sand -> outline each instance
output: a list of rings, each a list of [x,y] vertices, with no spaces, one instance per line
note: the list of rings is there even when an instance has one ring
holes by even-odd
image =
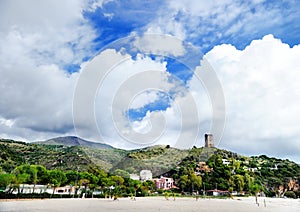
[[[121,198],[116,201],[109,199],[56,199],[34,200],[0,200],[0,212],[9,211],[20,211],[24,212],[39,211],[65,211],[78,212],[93,211],[170,211],[174,212],[179,211],[256,211],[284,211],[293,212],[295,211],[300,212],[300,199],[288,199],[266,198],[259,198],[259,206],[255,204],[254,197],[229,199],[198,199],[197,201],[193,198],[176,198],[175,202],[172,197],[168,200],[162,197],[140,197],[134,201],[129,198]],[[264,199],[266,204],[266,208],[264,205]]]

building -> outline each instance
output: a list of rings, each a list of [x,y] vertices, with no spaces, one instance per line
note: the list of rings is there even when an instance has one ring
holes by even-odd
[[[19,189],[21,194],[22,193],[26,193],[24,194],[33,193],[43,193],[48,191],[48,189],[47,185],[41,185],[25,184],[20,184]],[[16,189],[14,189],[13,193],[16,194],[18,193],[18,190]]]
[[[63,187],[58,187],[54,189],[54,194],[74,194],[75,192],[75,187],[71,186],[61,186]]]
[[[205,173],[211,172],[213,169],[209,167],[206,163],[207,162],[198,162],[198,163],[195,170],[195,174],[197,175],[201,175]]]
[[[228,166],[230,163],[227,159],[222,159],[222,162],[223,164]]]
[[[149,170],[141,170],[140,173],[140,180],[143,181],[152,180],[152,172]]]
[[[159,189],[168,190],[172,188],[173,188],[174,184],[174,180],[171,178],[160,176],[162,177],[153,179],[154,183],[155,183],[157,188]]]
[[[205,134],[205,147],[212,148],[210,147],[214,147],[213,136],[212,134]]]
[[[130,179],[135,180],[140,180],[140,176],[136,174],[130,174]]]
[[[45,185],[41,185],[25,184],[20,184],[20,189],[19,187],[20,193],[28,194],[31,193],[46,193],[53,194],[51,193],[58,194],[71,194],[75,193],[75,187],[71,186],[66,186],[53,188],[53,187]],[[15,194],[19,193],[17,189],[14,189],[13,193]],[[54,188],[54,193],[53,191]]]
[[[252,167],[248,168],[248,171],[253,172],[257,172],[259,170],[256,168],[250,168]]]
[[[226,191],[214,189],[215,190],[207,190],[206,193],[207,195],[212,196],[230,196],[230,192],[226,190]]]

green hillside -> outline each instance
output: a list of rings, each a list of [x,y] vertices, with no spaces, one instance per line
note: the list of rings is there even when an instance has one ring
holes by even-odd
[[[12,140],[0,139],[0,165],[4,171],[9,172],[13,170],[17,166],[21,165],[25,163],[30,164],[37,164],[45,166],[48,169],[71,170],[75,170],[79,167],[80,170],[87,170],[90,164],[96,164],[102,168],[107,172],[113,165],[113,164],[117,163],[127,154],[127,150],[121,150],[113,148],[105,148],[101,149],[97,148],[92,148],[80,145],[76,146],[54,145],[45,144],[29,143],[13,141]]]
[[[247,157],[225,150],[214,148],[193,148],[189,150],[182,150],[166,146],[155,146],[134,150],[124,150],[113,148],[107,148],[106,146],[95,148],[79,145],[56,145],[31,143],[27,143],[10,140],[0,139],[0,170],[3,173],[10,173],[17,167],[24,164],[35,165],[43,165],[47,170],[76,171],[84,172],[90,170],[91,166],[101,170],[109,174],[118,175],[126,178],[131,173],[139,174],[140,170],[147,169],[152,171],[154,177],[165,176],[172,177],[175,181],[176,186],[183,191],[191,192],[195,190],[204,192],[204,190],[217,189],[250,193],[255,191],[262,190],[269,196],[282,196],[292,191],[295,195],[299,193],[300,175],[300,165],[288,160],[267,157],[266,155]]]
[[[154,147],[149,147],[142,149],[130,151],[119,163],[115,164],[111,170],[113,171],[117,169],[125,170],[129,173],[134,173],[139,174],[140,170],[146,169],[151,170],[154,176],[158,176],[170,170],[178,165],[182,160],[188,156],[189,152],[188,150],[182,150],[171,148],[168,146],[152,146]]]

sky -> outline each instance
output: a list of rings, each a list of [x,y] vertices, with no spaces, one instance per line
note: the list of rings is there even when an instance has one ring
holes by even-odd
[[[62,136],[75,135],[91,141],[107,143],[115,147],[128,149],[158,144],[167,144],[180,148],[189,148],[193,146],[204,146],[204,133],[214,133],[216,146],[226,149],[245,155],[267,155],[300,162],[300,35],[300,2],[296,0],[283,0],[273,1],[261,0],[247,1],[227,0],[223,1],[181,0],[156,1],[122,0],[69,0],[29,1],[0,0],[0,137],[32,142]]]

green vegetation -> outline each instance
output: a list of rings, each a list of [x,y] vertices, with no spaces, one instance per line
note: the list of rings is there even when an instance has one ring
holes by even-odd
[[[135,181],[128,178],[124,178],[118,175],[114,175],[107,173],[100,169],[96,167],[90,166],[87,171],[63,171],[55,169],[51,170],[48,170],[44,167],[40,165],[31,165],[25,164],[17,167],[10,173],[0,173],[0,188],[3,192],[5,189],[7,194],[11,194],[15,190],[17,190],[17,193],[21,195],[20,186],[22,184],[33,184],[31,185],[41,184],[48,185],[48,187],[56,188],[62,186],[66,185],[70,185],[75,186],[78,192],[79,186],[84,187],[83,193],[87,193],[87,196],[92,194],[95,189],[101,190],[105,193],[102,195],[108,195],[129,196],[129,194],[133,192],[138,195],[141,196],[147,195],[143,192],[150,189],[154,189],[153,182],[145,182]],[[109,190],[110,186],[114,186],[114,190]],[[34,193],[34,190],[31,192]],[[54,188],[53,193],[54,195]]]
[[[196,173],[202,180],[202,186],[200,187],[202,191],[216,189],[234,191],[241,193],[246,193],[256,195],[260,192],[264,192],[268,196],[276,196],[280,197],[285,196],[289,196],[294,197],[293,193],[298,194],[299,190],[300,176],[300,165],[290,161],[273,158],[269,158],[264,155],[256,157],[246,157],[224,150],[212,148],[209,151],[199,147],[199,149],[192,149],[188,157],[187,157],[178,165],[176,170],[171,172],[170,176],[177,180],[179,187],[188,192],[193,192],[190,181],[194,178],[191,174]],[[201,150],[209,152],[208,159],[205,163],[210,168],[206,170],[202,168],[202,171],[197,171],[199,165],[206,154],[201,153]]]
[[[300,165],[288,160],[270,158],[264,155],[249,157],[242,156],[229,151],[212,148],[193,148],[189,150],[181,150],[165,146],[155,146],[131,151],[112,148],[93,148],[86,146],[73,146],[27,143],[1,139],[0,144],[0,191],[5,191],[7,195],[14,190],[21,194],[20,184],[45,185],[54,188],[66,185],[70,185],[76,188],[76,193],[81,186],[88,197],[92,195],[94,190],[100,190],[102,198],[109,195],[122,196],[142,196],[151,195],[155,192],[169,196],[174,196],[182,194],[204,194],[210,190],[216,189],[257,196],[262,191],[268,196],[274,196],[295,198],[299,197]],[[137,174],[144,169],[150,169],[155,177],[163,176],[172,177],[175,181],[175,187],[170,193],[158,190],[153,181],[140,182],[129,178],[129,174],[133,173]]]
[[[119,169],[125,170],[129,173],[133,173],[138,174],[141,170],[146,169],[151,170],[154,176],[158,176],[166,172],[175,167],[190,153],[186,150],[181,150],[173,148],[166,146],[154,146],[152,147],[147,147],[147,148],[130,151],[128,152],[127,156],[122,158],[119,163],[114,164],[111,170],[112,171]]]
[[[87,170],[90,164],[96,164],[108,172],[113,166],[115,164],[122,160],[123,156],[124,158],[128,152],[126,150],[122,150],[111,148],[99,149],[95,149],[83,146],[71,146],[42,144],[18,142],[10,140],[0,139],[0,167],[2,167],[2,170],[9,173],[17,166],[24,164],[38,164],[43,166],[49,169],[56,169],[64,171],[71,170],[75,170],[79,167],[80,170]]]

